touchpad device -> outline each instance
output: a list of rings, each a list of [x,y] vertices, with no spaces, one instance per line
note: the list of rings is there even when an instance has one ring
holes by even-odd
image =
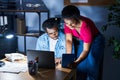
[[[0,62],[0,67],[4,66],[5,64],[5,62],[1,61]]]
[[[62,54],[62,67],[64,68],[68,68],[68,65],[74,61],[75,59],[75,54],[69,54],[65,53],[67,54]]]

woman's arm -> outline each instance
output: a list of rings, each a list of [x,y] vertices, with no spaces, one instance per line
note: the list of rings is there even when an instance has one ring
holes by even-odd
[[[91,43],[84,43],[83,46],[83,50],[80,55],[75,62],[75,63],[79,63],[86,58],[90,49],[90,47]]]
[[[66,53],[71,53],[72,51],[72,34],[66,34]]]
[[[83,46],[83,50],[78,58],[72,63],[67,66],[70,68],[76,68],[77,65],[87,57],[90,47],[91,43],[84,43]]]

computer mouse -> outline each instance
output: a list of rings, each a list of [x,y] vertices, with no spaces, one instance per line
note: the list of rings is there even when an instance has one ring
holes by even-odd
[[[5,62],[4,61],[0,61],[0,67],[4,66],[5,64]]]

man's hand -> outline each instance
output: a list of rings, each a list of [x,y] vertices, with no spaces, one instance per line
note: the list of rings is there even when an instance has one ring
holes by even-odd
[[[56,66],[57,64],[61,64],[61,58],[56,58],[55,61]]]

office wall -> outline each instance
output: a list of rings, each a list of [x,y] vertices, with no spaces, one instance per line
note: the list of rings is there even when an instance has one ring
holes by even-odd
[[[105,50],[104,58],[103,73],[103,80],[120,80],[119,74],[120,72],[119,67],[120,69],[120,60],[116,60],[112,58],[111,48],[106,47]],[[102,26],[104,26],[102,25],[106,23],[107,19],[107,14],[108,12],[105,6],[78,6],[81,12],[81,15],[83,15],[92,19],[95,23],[98,29],[102,32],[101,29]],[[50,12],[50,17],[55,17],[53,16],[60,15],[61,13],[61,11],[64,6],[64,5],[63,1],[65,0],[43,0],[47,7],[49,8]],[[27,46],[29,46],[29,48],[34,49],[35,49],[35,45],[35,44],[37,40],[35,41],[31,41],[34,40],[36,39],[28,38],[27,39]],[[107,38],[112,34],[116,32],[113,32],[117,30],[114,29],[113,30],[109,30],[108,32],[104,34],[105,38]],[[24,47],[20,45],[19,48],[20,49]],[[35,42],[34,43],[31,44],[31,42]],[[34,44],[34,46],[32,45],[33,44]],[[20,39],[19,41],[21,41]],[[28,41],[29,39],[30,41]]]

